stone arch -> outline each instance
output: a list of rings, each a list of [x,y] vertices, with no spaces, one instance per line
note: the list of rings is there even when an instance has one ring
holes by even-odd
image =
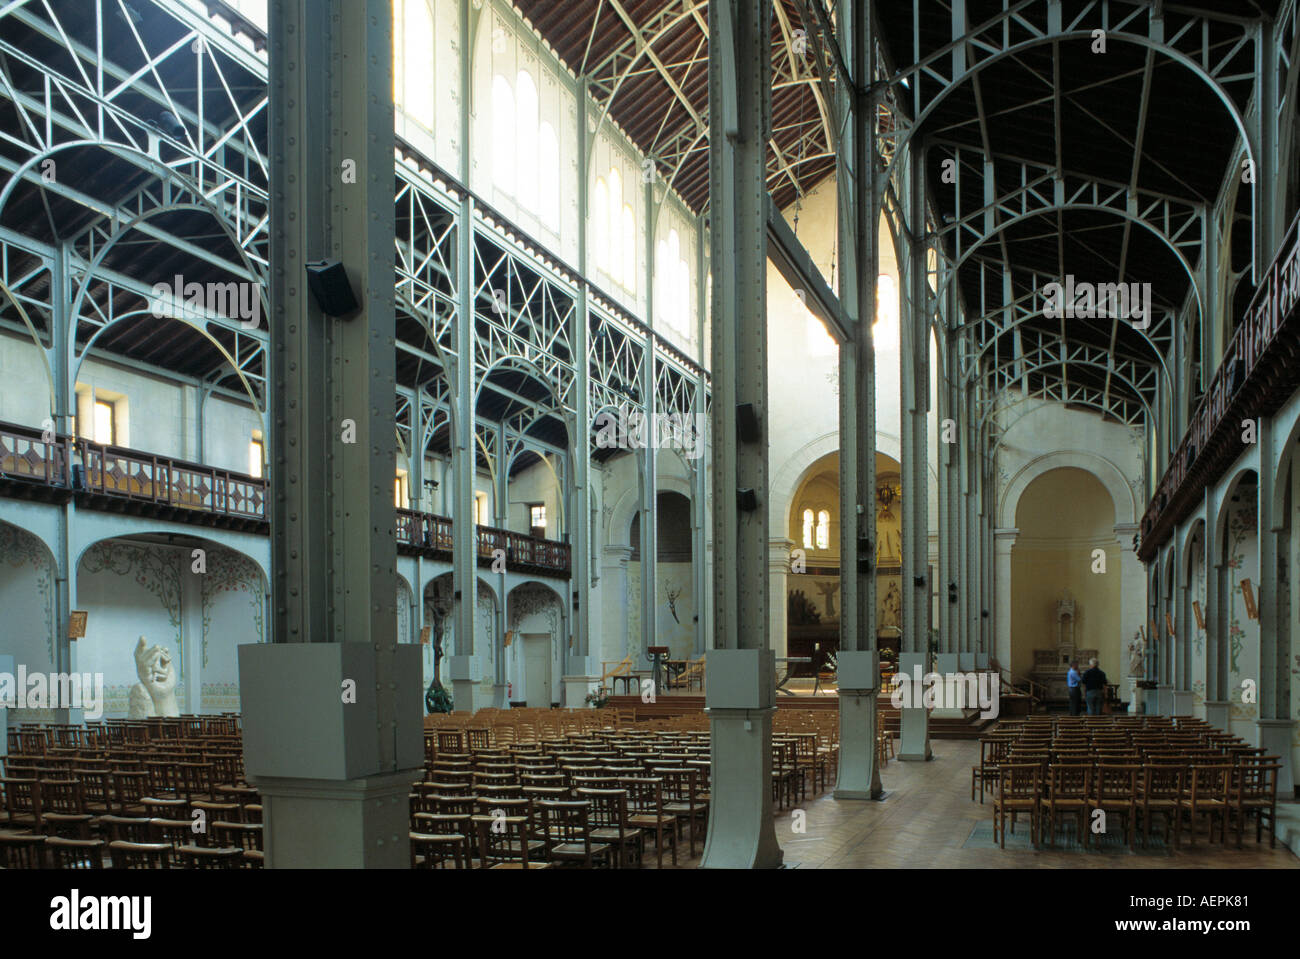
[[[1076,468],[1091,474],[1104,486],[1111,497],[1114,507],[1116,525],[1136,523],[1139,515],[1139,505],[1123,471],[1110,460],[1095,453],[1082,450],[1060,450],[1036,457],[1020,469],[1005,486],[1000,499],[997,516],[998,526],[1002,528],[1014,528],[1017,507],[1024,492],[1035,479],[1052,470],[1064,467]]]

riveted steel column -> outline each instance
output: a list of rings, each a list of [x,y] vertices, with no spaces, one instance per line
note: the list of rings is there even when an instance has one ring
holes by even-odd
[[[766,146],[770,131],[771,0],[716,0],[709,4],[710,202],[713,279],[712,322],[714,391],[713,424],[715,646],[708,659],[706,702],[711,724],[712,803],[702,866],[712,868],[769,868],[781,865],[782,853],[776,839],[771,806],[771,738],[775,674],[769,636],[769,572],[766,266],[767,233]]]
[[[272,408],[270,494],[273,643],[240,646],[246,768],[265,798],[267,866],[404,866],[409,863],[406,797],[411,771],[422,763],[418,647],[397,641],[393,484],[395,473],[393,243],[392,9],[389,0],[288,0],[270,6],[271,297],[270,399]],[[362,306],[346,317],[325,316],[307,286],[306,263],[324,258],[340,261]]]
[[[902,406],[902,614],[903,631],[900,670],[910,681],[901,711],[900,760],[929,760],[931,756],[928,733],[928,713],[922,704],[922,683],[917,681],[933,669],[929,648],[931,603],[928,558],[927,419],[929,391],[929,334],[930,292],[927,277],[924,151],[917,142],[908,145],[907,191],[908,208],[905,298],[900,327]]]
[[[872,332],[876,309],[876,286],[879,273],[879,162],[874,137],[875,99],[870,93],[870,69],[873,34],[871,20],[856,3],[841,3],[836,8],[855,90],[840,89],[838,108],[851,121],[836,145],[840,198],[839,239],[842,302],[855,321],[852,341],[839,343],[840,400],[839,419],[840,453],[841,634],[838,661],[838,694],[840,698],[840,751],[834,795],[837,800],[878,798],[883,794],[876,749],[879,678],[876,621],[875,438],[876,434],[875,359]]]

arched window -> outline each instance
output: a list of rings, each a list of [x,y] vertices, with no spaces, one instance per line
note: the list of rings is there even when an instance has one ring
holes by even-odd
[[[622,211],[621,231],[622,235],[622,283],[629,292],[636,294],[637,260],[635,233],[635,217],[631,205],[625,204]]]
[[[499,189],[513,194],[515,187],[515,161],[516,153],[514,96],[509,81],[498,73],[493,80],[492,94],[493,124],[494,169],[493,179]]]
[[[434,45],[434,21],[428,0],[398,0],[394,4],[394,70],[395,100],[408,118],[417,122],[430,131],[434,126],[434,70],[429,51]]]
[[[830,515],[828,511],[823,509],[818,512],[817,519],[816,541],[818,549],[824,550],[829,548]]]
[[[592,241],[597,267],[609,271],[609,226],[608,217],[609,197],[607,184],[603,178],[598,178],[591,199]]]
[[[608,178],[609,188],[609,203],[606,215],[608,217],[606,253],[607,257],[605,269],[616,282],[622,283],[623,255],[622,247],[623,233],[621,221],[623,205],[623,191],[621,174],[616,167],[611,167]]]
[[[538,210],[538,94],[536,84],[531,74],[526,70],[520,70],[517,75],[515,91],[515,117],[516,141],[514,150],[516,158],[517,199],[521,206],[534,211]],[[495,143],[494,148],[500,149]]]
[[[540,126],[538,136],[538,174],[541,196],[541,207],[538,212],[542,220],[553,232],[559,232],[560,206],[559,186],[560,174],[559,148],[558,139],[553,124],[543,120]]]
[[[814,512],[810,509],[804,509],[802,513],[802,541],[804,548],[809,549],[813,548],[814,544]]]

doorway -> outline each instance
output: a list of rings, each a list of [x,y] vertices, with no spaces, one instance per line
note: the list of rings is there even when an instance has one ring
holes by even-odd
[[[551,692],[552,687],[550,633],[523,634],[526,704],[528,708],[548,708],[552,705]]]

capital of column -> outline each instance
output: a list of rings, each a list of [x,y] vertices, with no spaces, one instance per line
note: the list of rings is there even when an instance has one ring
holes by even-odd
[[[786,538],[769,539],[769,571],[774,572],[788,573],[790,564],[791,552],[795,544],[793,540]]]
[[[1139,525],[1135,523],[1127,523],[1123,524],[1116,524],[1113,529],[1122,551],[1135,553],[1137,548],[1135,540],[1139,530]]]
[[[1016,541],[1020,532],[1019,528],[998,528],[993,530],[994,546],[995,552],[1003,554],[1009,553]]]
[[[632,555],[633,551],[631,545],[607,545],[602,548],[602,567],[626,567]]]

